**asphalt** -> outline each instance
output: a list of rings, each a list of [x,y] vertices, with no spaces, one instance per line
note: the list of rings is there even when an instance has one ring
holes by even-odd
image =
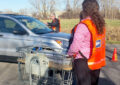
[[[100,77],[99,81],[99,85],[120,85],[120,45],[107,45],[106,48],[106,55],[107,65],[101,69]],[[18,65],[14,63],[2,62],[0,62],[0,85],[23,85],[23,82],[20,81],[18,75]],[[118,48],[117,49],[118,62],[113,62],[111,61],[112,57],[112,55],[114,48]]]
[[[106,62],[107,65],[101,69],[100,77],[99,84],[100,85],[120,85],[120,45],[107,45],[106,50],[106,56],[107,64]],[[117,49],[118,62],[113,62],[111,61],[113,54],[114,48],[118,48]]]

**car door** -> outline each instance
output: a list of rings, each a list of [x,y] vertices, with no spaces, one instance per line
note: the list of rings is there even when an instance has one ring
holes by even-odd
[[[28,35],[27,34],[26,30],[25,30],[17,23],[13,20],[9,18],[0,18],[2,20],[0,20],[2,24],[0,28],[0,36],[1,34],[0,38],[0,42],[1,40],[0,45],[0,49],[1,53],[0,51],[1,54],[0,55],[15,56],[19,56],[17,52],[16,53],[16,48],[20,47],[24,47],[25,45],[25,41]]]
[[[7,50],[6,52],[7,45],[6,47],[7,38],[6,40],[5,36],[6,35],[3,31],[5,27],[4,26],[3,18],[0,17],[0,55],[2,55],[6,54]]]

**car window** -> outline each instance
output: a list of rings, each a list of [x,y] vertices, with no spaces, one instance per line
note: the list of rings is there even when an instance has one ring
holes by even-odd
[[[36,34],[43,34],[53,32],[53,30],[47,27],[45,24],[34,18],[25,16],[21,17],[20,18],[19,16],[15,18],[20,21],[22,23],[30,30]]]
[[[12,20],[5,18],[0,18],[0,32],[8,33],[17,34],[23,34],[24,33],[25,35],[26,32],[19,24]]]
[[[4,24],[3,18],[0,18],[0,32],[3,32],[5,27]]]
[[[16,23],[8,19],[5,19],[4,21],[6,29],[7,28],[14,28],[16,24]]]

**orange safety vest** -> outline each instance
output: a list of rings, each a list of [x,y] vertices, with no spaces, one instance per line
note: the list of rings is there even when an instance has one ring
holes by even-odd
[[[58,19],[59,23],[59,32],[61,32],[61,28],[60,19]],[[56,28],[54,25],[52,28],[55,32]]]
[[[103,34],[98,34],[95,24],[89,19],[86,19],[80,22],[81,23],[85,24],[88,28],[88,29],[92,35],[92,39],[93,43],[92,53],[89,59],[88,60],[88,67],[92,70],[100,69],[102,67],[106,65],[105,58],[105,29]],[[76,25],[76,28],[73,30],[75,31],[77,27]]]

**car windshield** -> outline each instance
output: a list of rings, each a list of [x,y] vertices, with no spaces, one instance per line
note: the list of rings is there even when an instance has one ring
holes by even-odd
[[[17,16],[19,17],[15,17],[29,29],[36,34],[43,34],[53,32],[53,30],[47,27],[45,24],[34,18],[25,16]]]

